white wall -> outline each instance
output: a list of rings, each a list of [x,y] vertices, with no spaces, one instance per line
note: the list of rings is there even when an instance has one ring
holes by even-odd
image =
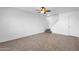
[[[16,39],[22,37],[31,35],[43,32],[47,27],[46,20],[44,17],[44,16],[37,14],[36,14],[29,12],[24,11],[14,8],[0,8],[0,42],[8,41],[9,40]]]
[[[46,19],[50,29],[52,27],[58,22],[58,15],[50,15],[52,16],[47,16]]]
[[[70,29],[69,27],[70,35],[77,36],[79,37],[79,12],[72,12],[74,13],[69,13],[69,23]]]
[[[52,25],[52,31],[56,33],[67,35],[70,35],[79,37],[79,11],[73,11],[75,12],[70,11],[72,12],[60,13],[59,16],[59,21],[55,24],[54,28]]]
[[[56,33],[60,34],[64,34],[67,35],[69,33],[67,32],[68,30],[67,24],[68,25],[67,19],[65,15],[66,14],[59,14],[58,21],[53,28],[53,25],[51,30]]]

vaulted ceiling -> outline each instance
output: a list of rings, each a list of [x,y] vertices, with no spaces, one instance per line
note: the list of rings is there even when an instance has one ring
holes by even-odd
[[[52,12],[49,13],[56,14],[65,12],[78,11],[79,11],[79,7],[47,7],[48,9],[52,11]],[[21,10],[28,11],[32,12],[37,13],[36,9],[40,9],[40,7],[15,7]]]

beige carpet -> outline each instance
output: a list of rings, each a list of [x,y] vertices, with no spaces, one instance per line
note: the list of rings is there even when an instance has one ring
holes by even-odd
[[[56,34],[45,33],[42,33],[38,34],[26,37],[14,40],[5,42],[4,43],[0,43],[0,51],[78,51],[79,49],[79,39],[76,37],[71,36],[67,36]]]

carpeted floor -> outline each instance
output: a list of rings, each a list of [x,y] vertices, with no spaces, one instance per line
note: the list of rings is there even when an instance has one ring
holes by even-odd
[[[78,51],[79,49],[79,39],[76,37],[71,36],[67,36],[56,34],[45,33],[41,33],[39,34],[34,35],[26,37],[25,37],[18,39],[9,41],[2,43],[0,43],[0,51]]]

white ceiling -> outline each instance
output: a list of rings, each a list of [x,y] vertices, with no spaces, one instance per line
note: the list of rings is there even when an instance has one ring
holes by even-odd
[[[67,12],[74,11],[79,11],[79,7],[49,7],[47,8],[53,12],[50,12],[54,14],[59,13]],[[40,7],[15,7],[21,10],[28,11],[36,13],[38,12],[35,10],[40,9]]]

